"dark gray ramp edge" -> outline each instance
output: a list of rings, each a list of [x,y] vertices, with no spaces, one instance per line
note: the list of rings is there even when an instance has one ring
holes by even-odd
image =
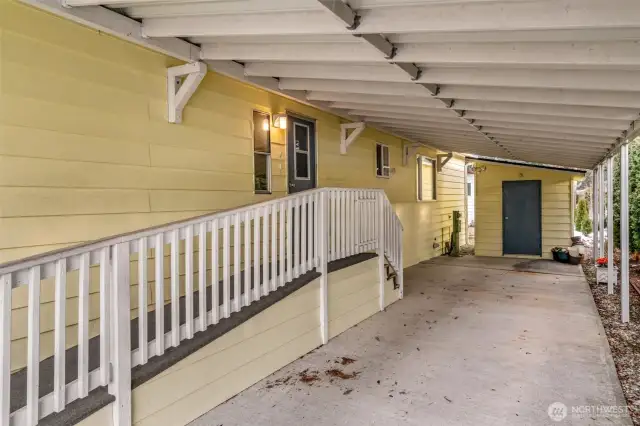
[[[132,372],[132,389],[134,389],[193,353],[230,331],[320,276],[321,275],[314,269],[248,306],[201,332],[196,333],[192,339],[182,341],[180,346],[167,349],[163,355],[150,358],[146,364],[134,368]],[[59,426],[76,424],[115,400],[107,391],[107,387],[101,387],[94,390],[85,398],[71,402],[61,413],[54,413],[42,419],[38,424],[45,426]],[[26,405],[27,372],[25,368],[11,375],[11,408],[12,412]],[[40,362],[40,384],[39,393],[41,397],[53,392],[54,358],[50,357]],[[328,271],[331,273],[377,257],[376,253],[363,253],[328,263]],[[77,346],[66,350],[66,384],[70,383],[77,379]],[[89,340],[89,371],[99,368],[100,340],[97,336]],[[138,349],[138,318],[131,320],[131,345],[133,350]],[[155,311],[148,312],[148,341],[155,339]],[[171,311],[169,303],[164,310],[164,325],[165,333],[171,330]],[[183,295],[179,302],[179,321],[182,326],[186,321],[185,313],[186,299]],[[194,319],[199,315],[199,291],[194,293]],[[211,285],[207,288],[206,303],[207,312],[211,311]],[[240,274],[242,295],[245,291],[244,273]],[[232,275],[230,286],[231,298],[234,297],[234,278]],[[255,287],[252,267],[251,275],[250,290]],[[219,284],[219,300],[222,300],[222,282]],[[262,268],[260,268],[260,281],[262,281]]]

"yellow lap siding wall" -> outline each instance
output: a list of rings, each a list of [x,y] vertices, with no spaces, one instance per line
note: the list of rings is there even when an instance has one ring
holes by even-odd
[[[483,171],[476,171],[475,202],[476,231],[475,242],[475,253],[479,256],[503,256],[502,245],[502,181],[535,180],[541,180],[542,204],[542,258],[551,258],[550,248],[557,246],[568,246],[572,235],[571,210],[571,182],[579,174],[572,172],[478,161],[477,166],[487,168]]]
[[[0,263],[91,240],[286,195],[286,132],[272,127],[272,195],[256,195],[253,191],[253,171],[252,110],[256,109],[276,114],[287,110],[317,120],[318,186],[383,188],[396,208],[405,227],[405,267],[439,254],[432,242],[441,243],[442,230],[454,209],[462,206],[462,169],[453,159],[439,177],[438,202],[416,203],[416,167],[415,156],[402,166],[402,139],[368,128],[349,148],[347,155],[340,155],[340,128],[341,118],[214,73],[208,74],[186,107],[182,125],[169,124],[166,119],[166,68],[180,63],[171,58],[30,7],[14,0],[0,0]],[[26,286],[13,291],[12,370],[23,367],[26,356]],[[42,359],[53,354],[53,280],[42,283]],[[68,274],[67,346],[77,344],[77,273]],[[375,142],[388,144],[394,174],[388,180],[375,177]],[[91,268],[90,336],[97,335],[97,268]],[[154,307],[154,251],[149,252],[149,309]],[[132,316],[137,316],[136,256],[132,258]],[[169,250],[165,247],[165,286],[168,286]],[[435,158],[436,150],[423,148],[418,152]],[[184,254],[180,266],[184,278]]]

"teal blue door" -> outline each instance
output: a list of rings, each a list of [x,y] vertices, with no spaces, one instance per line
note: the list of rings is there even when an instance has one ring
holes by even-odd
[[[530,181],[504,181],[502,187],[503,239],[503,254],[522,255],[541,255],[542,249],[541,224],[541,181],[537,180]]]

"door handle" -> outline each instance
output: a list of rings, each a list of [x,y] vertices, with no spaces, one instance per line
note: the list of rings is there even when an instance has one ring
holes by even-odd
[[[508,220],[508,217],[505,217],[505,220]]]
[[[295,186],[295,184],[294,183],[290,183],[287,185],[291,188],[294,188]]]

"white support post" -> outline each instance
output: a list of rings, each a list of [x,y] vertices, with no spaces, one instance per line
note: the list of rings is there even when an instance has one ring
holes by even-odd
[[[341,124],[341,144],[340,151],[342,155],[346,155],[348,147],[352,144],[359,135],[364,131],[365,127],[365,122],[358,122],[356,123],[351,123]],[[349,135],[348,130],[353,130]]]
[[[409,162],[409,158],[416,154],[418,148],[422,147],[423,145],[422,144],[414,143],[403,143],[402,147],[403,151],[402,163],[404,167],[405,166],[410,163]]]
[[[113,246],[112,302],[113,311],[112,316],[113,320],[112,343],[113,379],[109,387],[109,393],[115,396],[113,411],[113,426],[131,426],[132,422],[131,395],[131,356],[130,333],[130,250],[129,243],[121,243]]]
[[[207,65],[202,62],[194,62],[183,65],[167,68],[167,92],[168,114],[168,121],[171,123],[181,123],[182,119],[182,112],[185,106],[194,93],[206,74],[207,70]]]
[[[605,252],[604,225],[604,218],[605,192],[606,188],[605,183],[605,163],[604,161],[600,164],[599,181],[599,195],[598,199],[599,203],[598,208],[598,238],[600,245],[600,257],[604,257],[606,253]]]
[[[598,186],[599,181],[598,177],[599,173],[599,165],[593,169],[592,180],[592,214],[593,248],[593,259],[594,263],[600,257],[597,227],[598,219]]]
[[[620,147],[621,167],[621,203],[620,220],[621,250],[621,319],[623,323],[629,322],[629,233],[628,202],[628,145],[625,141]]]
[[[317,247],[317,252],[319,260],[320,284],[320,314],[321,336],[322,344],[326,344],[329,340],[328,321],[328,249],[328,207],[328,191],[324,190],[320,194],[319,211]]]
[[[613,253],[614,240],[613,217],[614,214],[613,209],[613,158],[610,156],[607,160],[607,246],[608,268],[608,294],[613,294],[614,290],[614,285],[617,280],[617,276],[614,272]]]
[[[464,206],[464,217],[463,215],[464,223],[464,237],[465,245],[469,245],[468,232],[468,223],[469,225],[468,216],[468,199],[469,195],[467,190],[468,186],[468,166],[466,157],[464,161],[463,178],[463,184]]]
[[[376,197],[377,199],[377,209],[376,215],[377,219],[376,224],[378,228],[378,261],[379,283],[379,307],[380,311],[384,311],[385,307],[385,286],[386,282],[385,261],[385,240],[384,211],[384,198],[382,193],[378,193]]]

